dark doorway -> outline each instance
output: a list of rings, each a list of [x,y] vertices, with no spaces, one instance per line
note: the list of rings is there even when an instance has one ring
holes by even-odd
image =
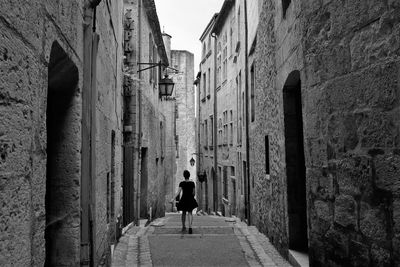
[[[215,176],[215,171],[213,167],[211,171],[211,172],[213,184],[213,211],[216,212],[218,211],[218,180],[216,174]]]
[[[51,50],[48,71],[48,88],[46,117],[47,141],[46,195],[45,199],[46,221],[45,235],[46,249],[46,266],[73,266],[79,261],[80,235],[80,230],[78,226],[80,222],[79,202],[80,188],[79,171],[79,160],[76,143],[77,138],[75,130],[79,128],[80,119],[74,114],[74,96],[76,92],[78,81],[78,70],[76,66],[57,42],[54,42]]]
[[[244,190],[244,196],[245,214],[245,219],[248,222],[250,215],[250,206],[249,208],[250,202],[250,182],[247,175],[247,166],[246,161],[243,161],[243,172]]]
[[[142,148],[141,151],[141,165],[140,196],[140,218],[147,218],[148,216],[147,198],[148,194],[147,195],[148,187],[148,157],[147,148]]]
[[[207,212],[209,212],[209,207],[208,203],[209,205],[208,200],[209,202],[208,195],[208,181],[206,177],[204,184],[205,192],[204,191],[205,202],[204,200],[205,205],[204,210]]]
[[[233,192],[232,201],[232,206],[231,211],[232,215],[236,215],[237,198],[237,194],[236,179],[232,179],[232,194]]]
[[[301,99],[301,88],[300,73],[294,70],[289,76],[283,89],[284,111],[285,141],[286,163],[287,187],[288,215],[289,237],[289,248],[294,250],[305,251],[309,250],[308,249],[306,191],[306,184],[303,137],[302,108]]]
[[[127,226],[129,224],[134,220],[135,214],[135,206],[136,200],[134,197],[135,186],[134,183],[134,146],[126,146],[124,147],[123,182],[122,186],[123,188],[123,226]]]

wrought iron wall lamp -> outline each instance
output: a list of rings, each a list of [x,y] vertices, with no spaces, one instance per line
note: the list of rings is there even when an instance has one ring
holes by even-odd
[[[171,96],[174,88],[174,83],[172,79],[168,77],[168,73],[167,75],[166,73],[162,79],[161,76],[162,67],[164,67],[164,70],[169,69],[173,70],[178,73],[178,70],[167,66],[160,61],[157,63],[136,63],[139,65],[148,65],[150,66],[143,69],[139,68],[138,73],[142,71],[143,71],[157,67],[159,68],[159,95],[162,96]]]

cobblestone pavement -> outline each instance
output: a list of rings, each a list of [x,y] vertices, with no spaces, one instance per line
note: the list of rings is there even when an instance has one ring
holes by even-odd
[[[276,250],[270,243],[268,239],[253,226],[248,226],[236,219],[214,216],[194,216],[193,234],[181,233],[180,214],[172,213],[155,221],[147,227],[131,227],[121,238],[114,251],[113,256],[112,267],[139,266],[291,266]]]

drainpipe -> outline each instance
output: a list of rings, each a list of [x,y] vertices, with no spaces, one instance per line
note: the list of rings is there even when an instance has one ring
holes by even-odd
[[[138,85],[137,95],[138,107],[138,130],[136,138],[137,138],[137,149],[135,152],[137,156],[137,162],[136,160],[137,165],[136,180],[136,189],[137,193],[136,198],[136,208],[135,225],[139,226],[140,220],[140,208],[141,190],[140,186],[141,176],[141,160],[142,126],[142,101],[141,88],[141,84],[139,81]],[[141,45],[142,37],[141,39],[142,29],[141,21],[142,7],[142,0],[138,0],[138,42],[137,49],[138,53],[137,58],[137,62],[141,62]],[[139,72],[139,80],[140,82],[142,77],[141,72]]]
[[[248,225],[251,225],[251,214],[250,209],[251,211],[250,200],[250,171],[249,140],[249,102],[248,75],[248,29],[247,6],[247,0],[244,0],[244,13],[245,19],[244,17],[245,27],[245,81],[246,115],[246,121],[245,125],[246,135],[246,158],[247,188],[247,198],[248,207],[247,211]]]
[[[219,191],[218,184],[219,179],[217,170],[218,164],[218,158],[217,160],[218,153],[217,149],[218,149],[217,128],[218,117],[217,116],[217,89],[216,91],[217,83],[217,73],[216,69],[217,59],[217,37],[213,32],[211,35],[214,39],[214,69],[214,101],[214,105],[213,114],[214,120],[213,124],[214,130],[213,129],[214,142],[213,147],[214,145],[214,179],[217,179],[217,196],[219,196],[218,191]],[[217,206],[217,210],[215,210],[216,213],[218,210],[218,204]],[[214,207],[214,203],[213,201],[213,205]]]

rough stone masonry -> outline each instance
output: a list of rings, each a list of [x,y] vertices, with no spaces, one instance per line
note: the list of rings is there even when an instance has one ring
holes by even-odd
[[[294,219],[290,193],[295,187],[303,188],[307,214],[308,248],[311,266],[400,266],[400,141],[399,130],[400,28],[400,1],[310,1],[281,1],[264,1],[258,33],[257,50],[256,126],[251,130],[251,173],[256,181],[256,191],[252,198],[255,204],[252,211],[258,228],[266,234],[283,255],[287,255],[293,236],[290,232]],[[292,140],[285,129],[290,111],[285,110],[285,93],[292,89],[300,95],[300,120],[303,130],[295,145],[304,150],[305,184],[289,186],[289,171],[293,163],[286,157],[289,152],[285,148]],[[270,163],[270,179],[266,176],[265,161]],[[269,151],[265,150],[265,140],[269,140]]]

